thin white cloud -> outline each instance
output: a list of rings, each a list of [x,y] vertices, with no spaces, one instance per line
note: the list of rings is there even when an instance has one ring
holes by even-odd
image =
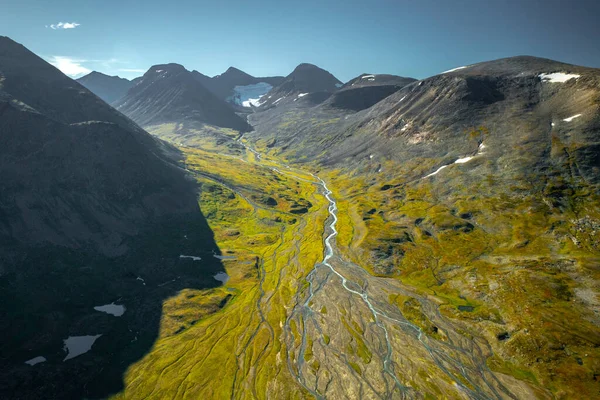
[[[90,73],[92,71],[80,64],[86,62],[86,60],[73,59],[73,58],[61,56],[53,56],[48,58],[48,62],[57,68],[62,72],[67,75],[71,77],[76,77]]]
[[[118,71],[123,72],[131,72],[140,73],[144,73],[148,70],[142,69],[137,69],[133,68],[133,69],[126,68],[123,68],[118,70]]]
[[[68,22],[62,23],[64,22],[60,22],[57,24],[46,25],[46,27],[49,27],[54,30],[63,29],[73,29],[79,26],[80,26],[80,24],[75,22]]]

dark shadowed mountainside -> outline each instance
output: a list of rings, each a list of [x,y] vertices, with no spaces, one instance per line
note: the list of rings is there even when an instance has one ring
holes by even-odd
[[[127,95],[112,104],[115,108],[129,117],[143,127],[168,123],[185,123],[191,126],[201,126],[205,124],[247,132],[250,128],[243,118],[239,117],[227,103],[220,99],[200,83],[196,75],[178,64],[164,64],[151,67],[137,84],[128,91]]]
[[[328,99],[324,104],[336,108],[354,111],[359,111],[370,107],[409,84],[417,80],[413,78],[408,78],[392,75],[376,74],[378,75],[367,74],[363,74],[358,77],[351,80],[345,84]]]
[[[0,37],[0,304],[0,397],[7,399],[39,399],[102,398],[121,389],[124,370],[149,350],[158,334],[163,300],[186,288],[214,287],[217,283],[212,276],[223,268],[211,255],[219,252],[210,229],[198,207],[196,185],[177,164],[178,152],[172,147],[155,139],[88,90],[9,38]],[[84,340],[95,338],[92,349],[72,359],[66,349],[67,339]],[[113,302],[125,308],[125,313],[118,317],[93,309]],[[178,257],[189,253],[202,255],[202,262]],[[30,365],[25,361],[43,358],[42,364]]]
[[[117,76],[109,76],[99,72],[94,71],[76,80],[78,82],[109,104],[124,96],[130,88],[134,85],[133,81],[128,80]]]

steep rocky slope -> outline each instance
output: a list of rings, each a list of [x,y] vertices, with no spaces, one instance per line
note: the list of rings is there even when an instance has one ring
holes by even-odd
[[[79,83],[95,94],[107,103],[111,103],[119,99],[125,95],[130,88],[134,85],[133,81],[128,80],[117,76],[110,76],[93,70],[92,72],[82,77],[77,79]]]
[[[183,288],[215,287],[217,283],[211,276],[222,269],[218,261],[209,257],[201,264],[178,258],[180,254],[218,253],[212,234],[198,206],[196,186],[177,165],[178,153],[174,148],[155,139],[78,83],[70,79],[19,44],[0,36],[0,297],[2,318],[0,324],[0,397],[25,399],[101,397],[120,389],[124,370],[150,348],[157,335],[163,300]],[[91,351],[73,358],[77,345],[95,337]],[[113,304],[125,314],[114,316],[93,308]]]
[[[127,95],[112,105],[123,113],[139,124],[144,127],[174,122],[187,124],[191,127],[200,127],[205,124],[245,131],[251,129],[243,118],[239,117],[230,106],[203,86],[194,75],[179,64],[165,64],[151,67],[137,84],[128,91]]]
[[[310,94],[318,102],[322,101],[343,85],[338,79],[329,72],[311,64],[304,63],[299,65],[278,85],[271,90],[260,103],[261,107],[266,108],[291,102]]]

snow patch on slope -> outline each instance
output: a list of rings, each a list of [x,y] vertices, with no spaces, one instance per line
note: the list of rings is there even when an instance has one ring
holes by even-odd
[[[457,164],[461,164],[469,162],[473,157],[463,157],[465,158],[460,158],[455,161],[454,163]]]
[[[444,74],[456,71],[467,68],[469,66],[459,66],[461,67],[457,67],[443,72],[440,74]]]
[[[572,79],[577,79],[581,76],[577,74],[569,74],[561,72],[558,72],[554,73],[543,73],[539,75],[539,77],[543,82],[558,83],[563,83],[568,81]]]
[[[540,74],[538,75],[542,82],[559,83],[566,83],[564,82],[569,81],[572,79],[577,79],[582,75],[572,74],[568,74],[564,72],[554,72],[550,74]]]
[[[576,114],[576,115],[563,119],[563,121],[568,122],[570,122],[575,119],[581,116],[583,114]]]
[[[456,160],[451,164],[446,165],[442,166],[439,168],[434,172],[427,175],[420,179],[424,179],[433,176],[437,174],[444,169],[453,164],[463,164],[468,162],[472,160],[474,157],[485,154],[485,152],[483,151],[486,147],[483,143],[483,142],[479,145],[477,154],[474,156],[469,156],[460,158]]]
[[[428,177],[433,176],[437,174],[442,170],[448,167],[446,166],[448,165],[444,165],[434,172],[430,174],[425,176],[423,179]]]

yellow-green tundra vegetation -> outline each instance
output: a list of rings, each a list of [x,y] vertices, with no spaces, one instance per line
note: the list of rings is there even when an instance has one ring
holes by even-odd
[[[494,352],[486,361],[490,369],[530,383],[535,387],[547,389],[536,393],[537,397],[578,398],[597,398],[600,394],[600,334],[597,325],[600,302],[596,294],[600,285],[600,198],[592,191],[584,187],[573,193],[559,193],[564,186],[561,177],[538,183],[518,182],[506,193],[498,196],[493,177],[487,177],[470,186],[444,191],[433,185],[434,177],[407,183],[399,173],[396,179],[358,177],[340,170],[320,171],[320,176],[331,183],[340,207],[338,244],[345,255],[377,276],[393,277],[423,296],[435,299],[443,316],[462,325],[465,335],[484,338]],[[411,296],[390,294],[389,298],[402,312],[405,317],[437,340],[446,340],[444,332],[433,324],[422,311],[420,302]],[[424,160],[416,160],[415,164],[404,168],[423,168],[423,177],[432,169],[423,167]],[[559,212],[556,203],[567,198],[570,204]],[[443,174],[462,174],[461,168],[448,168]],[[540,188],[525,187],[534,184]]]
[[[418,171],[424,177],[433,170],[436,160],[415,159],[401,167],[387,160],[381,166],[395,174],[376,174],[306,165],[301,169],[285,168],[285,159],[274,157],[264,143],[258,143],[263,157],[235,141],[237,133],[221,129],[222,142],[196,138],[183,148],[186,166],[201,184],[199,203],[225,256],[224,265],[231,280],[217,289],[184,291],[164,304],[161,334],[152,351],[127,371],[125,390],[115,398],[309,398],[321,396],[336,398],[414,397],[419,398],[594,398],[600,395],[600,337],[596,325],[600,304],[597,297],[600,257],[600,198],[583,185],[573,192],[558,175],[541,182],[519,180],[499,195],[493,175],[450,189],[435,183],[436,176],[407,181],[401,171]],[[331,268],[314,268],[323,258],[328,203],[310,171],[326,181],[338,206],[337,245],[341,257],[333,257],[332,266],[349,280],[345,289]],[[458,165],[444,171],[445,180],[466,173]],[[382,329],[390,338],[384,343]]]
[[[322,231],[326,216],[325,201],[317,192],[310,176],[295,172],[277,173],[268,162],[257,164],[253,153],[237,149],[243,155],[214,153],[211,143],[204,143],[209,150],[202,149],[196,142],[196,148],[182,147],[185,157],[185,165],[201,185],[199,204],[215,235],[215,239],[222,252],[225,269],[230,278],[226,284],[215,289],[199,290],[185,290],[164,303],[159,339],[144,358],[129,368],[125,378],[125,389],[114,398],[228,398],[233,397],[264,398],[267,393],[275,398],[303,398],[305,393],[288,372],[286,348],[283,344],[283,326],[287,317],[287,308],[295,303],[295,297],[308,268],[320,260],[323,254]]]

